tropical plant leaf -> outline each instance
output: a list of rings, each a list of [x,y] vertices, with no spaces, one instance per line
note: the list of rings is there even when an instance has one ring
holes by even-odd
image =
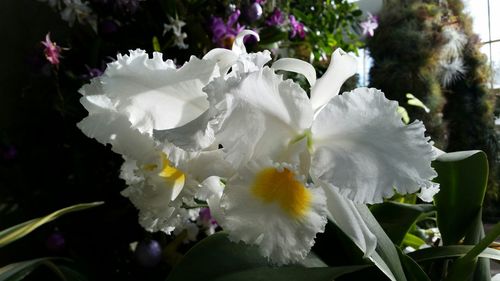
[[[429,277],[423,270],[412,258],[405,254],[399,249],[398,248],[398,253],[403,264],[404,269],[407,277],[409,281],[431,281]]]
[[[474,268],[477,262],[477,259],[481,254],[500,234],[500,223],[497,223],[487,235],[478,244],[474,246],[463,256],[457,259],[452,265],[445,280],[452,281],[466,280],[465,276],[471,276],[474,272]],[[482,273],[477,276],[477,278],[486,278],[489,280],[491,275],[487,276],[483,273]]]
[[[426,242],[419,237],[410,233],[407,233],[404,238],[402,244],[408,246],[409,246],[415,249],[419,249],[422,246],[426,244]]]
[[[457,244],[463,239],[470,227],[471,222],[475,219],[481,208],[485,193],[488,174],[488,164],[486,155],[483,151],[467,151],[448,153],[441,155],[438,159],[433,162],[433,166],[436,170],[439,176],[434,180],[440,184],[440,192],[434,197],[437,210],[437,219],[444,245],[453,245]]]
[[[465,256],[466,254],[474,248],[474,246],[468,245],[453,245],[451,246],[434,247],[423,249],[408,253],[408,257],[409,256],[417,262],[421,262],[435,260],[457,258]],[[486,258],[500,261],[500,250],[490,248],[486,248],[477,256],[479,257]]]
[[[423,216],[425,216],[435,211],[435,207],[430,204],[419,204],[417,205],[394,202],[389,202],[373,205],[370,210],[391,240],[397,245],[401,245],[406,235],[413,225]]]
[[[61,209],[50,214],[46,216],[28,221],[11,227],[0,232],[0,248],[17,240],[25,236],[44,224],[52,221],[56,219],[65,214],[73,212],[79,211],[98,206],[105,202],[93,202],[91,203],[84,203],[75,205]]]
[[[209,281],[219,281],[274,280],[278,281],[283,280],[299,280],[329,281],[339,276],[369,267],[367,265],[338,267],[317,267],[307,268],[299,265],[295,265],[283,267],[275,267],[269,264],[266,258],[262,257],[259,253],[256,247],[243,244],[230,242],[226,233],[220,232],[206,238],[193,247],[185,256],[176,267],[174,267],[167,279],[169,281],[176,281],[181,280],[186,281],[203,279]]]
[[[66,259],[49,257],[45,257],[26,261],[23,261],[7,265],[1,268],[0,269],[0,281],[15,281],[24,279],[27,276],[33,271],[39,267],[43,265],[48,266],[53,272],[61,278],[59,279],[65,280],[64,276],[57,268],[53,262],[56,261],[69,261]]]
[[[366,205],[358,204],[357,209],[368,227],[376,237],[377,239],[376,255],[369,256],[370,258],[380,270],[384,272],[389,279],[399,281],[405,281],[407,280],[403,270],[401,262],[396,247],[372,214]]]

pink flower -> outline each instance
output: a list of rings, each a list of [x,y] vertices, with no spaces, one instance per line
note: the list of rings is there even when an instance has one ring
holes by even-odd
[[[361,28],[362,26],[363,31],[363,35],[369,35],[371,38],[374,34],[374,30],[378,28],[378,17],[374,16],[370,13],[368,13],[368,16],[366,20],[360,23]]]
[[[289,20],[291,27],[291,31],[290,38],[293,38],[297,36],[302,39],[306,38],[305,37],[305,31],[304,26],[301,22],[297,21],[293,15],[289,15]]]
[[[47,33],[46,38],[45,36],[45,41],[41,41],[41,43],[45,46],[44,53],[47,60],[53,65],[59,65],[61,56],[60,54],[62,50],[62,48],[58,46],[57,45],[56,43],[51,41],[50,37],[50,33]]]

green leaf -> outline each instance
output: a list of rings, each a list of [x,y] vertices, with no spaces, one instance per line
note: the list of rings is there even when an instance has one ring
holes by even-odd
[[[357,209],[368,227],[376,237],[377,239],[376,255],[369,256],[371,259],[379,269],[383,271],[391,280],[402,281],[406,281],[406,279],[398,253],[394,244],[377,221],[366,205],[357,204]]]
[[[155,36],[153,36],[152,41],[152,46],[154,51],[157,52],[161,52],[161,48],[158,38]]]
[[[368,266],[356,266],[334,267],[305,268],[301,267],[289,266],[291,267],[284,267],[276,268],[264,267],[251,269],[228,274],[214,279],[212,280],[223,281],[254,281],[281,280],[292,281],[296,280],[299,281],[303,280],[312,281],[329,281],[346,274],[358,271],[367,267]]]
[[[334,267],[321,267],[307,268],[297,265],[282,267],[275,267],[270,265],[266,258],[262,257],[255,246],[249,246],[242,243],[234,243],[229,240],[227,233],[221,232],[208,237],[201,241],[190,250],[176,267],[174,267],[167,279],[169,281],[185,281],[196,280],[217,281],[272,280],[308,280],[327,281],[342,275],[360,270],[369,267],[364,265],[358,266]]]
[[[399,249],[398,248],[398,252],[401,260],[403,264],[406,275],[409,281],[431,281],[429,277],[423,270],[412,258],[405,254]]]
[[[402,244],[405,246],[409,246],[415,249],[418,249],[423,245],[427,243],[419,237],[410,233],[407,233],[404,238]]]
[[[433,162],[433,166],[436,170],[439,176],[434,180],[440,184],[440,192],[434,197],[437,210],[437,216],[438,226],[441,233],[444,245],[451,245],[458,244],[460,240],[464,237],[469,229],[471,221],[474,220],[481,208],[485,193],[488,174],[488,164],[485,152],[477,151],[467,151],[448,153],[441,155],[438,159]]]
[[[53,263],[53,261],[61,260],[67,260],[67,259],[47,257],[24,261],[23,261],[7,265],[1,268],[0,269],[0,281],[13,281],[22,280],[38,267],[44,265],[49,267],[53,272],[61,278],[59,279],[65,280],[64,276],[57,268]]]
[[[497,223],[484,239],[483,239],[462,257],[461,257],[454,262],[451,267],[447,277],[445,280],[464,280],[464,277],[474,274],[474,269],[477,261],[477,257],[500,235],[500,223]],[[478,278],[485,278],[484,274],[480,274]],[[489,278],[490,276],[485,277]]]
[[[451,246],[434,247],[423,249],[412,252],[407,255],[411,257],[416,261],[421,262],[435,260],[455,258],[461,257],[466,255],[475,246],[465,245],[455,245]],[[479,257],[492,259],[500,261],[500,250],[490,248],[486,248],[478,255]]]
[[[17,240],[25,236],[36,229],[44,224],[54,220],[65,214],[73,212],[79,211],[98,206],[105,202],[94,202],[92,203],[87,203],[79,204],[64,208],[54,212],[44,217],[39,218],[28,221],[14,226],[4,230],[0,232],[0,248]]]
[[[405,236],[413,225],[417,222],[420,217],[432,212],[435,211],[435,206],[428,204],[422,204],[416,205],[393,202],[384,202],[384,203],[373,205],[370,210],[394,244],[401,245]]]

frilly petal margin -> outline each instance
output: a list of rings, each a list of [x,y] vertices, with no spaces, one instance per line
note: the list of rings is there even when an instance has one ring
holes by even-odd
[[[153,58],[149,58],[148,54],[142,50],[130,51],[130,55],[118,55],[116,61],[109,64],[103,76],[95,78],[101,85],[101,93],[109,97],[116,110],[127,115],[133,127],[138,129],[143,133],[152,134],[152,129],[163,130],[181,126],[196,118],[208,109],[208,102],[202,88],[214,77],[220,75],[216,62],[209,60],[201,60],[193,57],[178,70],[171,60],[163,61],[161,53],[153,53]],[[85,94],[95,94],[89,92],[89,86],[85,90]]]
[[[150,159],[156,145],[149,135],[143,134],[136,129],[134,129],[126,116],[117,112],[112,107],[111,102],[105,95],[91,95],[81,97],[81,102],[90,114],[76,125],[86,135],[91,138],[95,138],[99,142],[103,144],[111,144],[113,152],[138,160],[146,161],[146,159]]]
[[[421,121],[417,121],[408,125],[404,125],[397,112],[397,102],[387,100],[383,93],[377,89],[359,88],[353,91],[334,97],[315,118],[312,128],[314,150],[311,173],[314,180],[318,180],[328,183],[343,195],[357,203],[379,203],[385,198],[391,197],[396,191],[401,194],[413,193],[421,189],[427,189],[436,185],[431,181],[437,174],[431,166],[434,155],[432,144],[424,134],[425,128]]]

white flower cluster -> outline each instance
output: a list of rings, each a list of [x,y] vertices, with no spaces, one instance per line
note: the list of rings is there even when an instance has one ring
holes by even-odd
[[[430,165],[434,155],[432,144],[424,135],[425,127],[418,121],[405,126],[397,112],[397,103],[386,99],[383,93],[376,89],[360,88],[338,96],[342,83],[355,73],[356,63],[354,58],[340,50],[334,51],[330,66],[323,76],[316,81],[316,72],[309,63],[287,58],[276,61],[271,67],[265,66],[271,59],[269,52],[247,53],[243,43],[244,35],[258,36],[255,32],[246,30],[237,36],[232,50],[214,49],[201,59],[193,57],[179,69],[171,60],[164,61],[160,53],[154,53],[152,59],[142,50],[132,51],[109,64],[104,74],[81,89],[82,103],[90,114],[77,125],[86,135],[110,146],[125,159],[121,175],[129,187],[122,192],[140,211],[140,224],[150,231],[176,232],[193,223],[193,208],[206,203],[217,222],[228,233],[231,240],[257,245],[261,253],[277,265],[300,261],[309,253],[317,233],[322,232],[328,219],[334,221],[367,255],[375,249],[376,241],[356,208],[356,204],[377,203],[397,192],[402,194],[419,192],[428,199],[439,189],[431,180],[437,175]],[[298,72],[306,77],[311,86],[310,97],[299,85],[276,74],[277,70]]]

